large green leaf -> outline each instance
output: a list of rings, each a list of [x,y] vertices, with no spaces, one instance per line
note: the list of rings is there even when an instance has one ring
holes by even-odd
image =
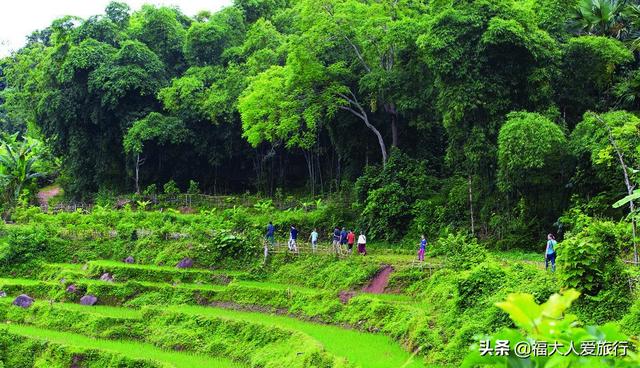
[[[614,203],[613,206],[614,208],[618,208],[627,204],[630,202],[640,198],[640,190],[635,190],[632,194],[628,195]]]

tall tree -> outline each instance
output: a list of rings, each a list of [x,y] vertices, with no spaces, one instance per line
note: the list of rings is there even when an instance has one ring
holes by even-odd
[[[403,73],[416,72],[411,68],[404,68],[415,50],[415,38],[420,27],[419,16],[423,10],[419,2],[396,2],[392,1],[372,2],[363,2],[352,0],[310,0],[299,3],[297,8],[301,15],[300,26],[304,36],[299,40],[315,59],[327,68],[341,71],[333,84],[334,93],[339,100],[341,109],[360,119],[375,136],[379,144],[383,163],[387,160],[389,145],[385,137],[389,131],[391,138],[391,146],[399,145],[399,127],[402,112],[411,107],[411,98],[406,95],[416,90],[407,90],[399,81],[413,78],[420,81],[425,73],[416,73],[407,78]],[[379,111],[383,112],[381,119],[376,119]]]
[[[590,159],[591,163],[595,168],[596,174],[602,178],[604,182],[609,184],[614,192],[614,198],[619,198],[621,193],[631,196],[635,189],[637,181],[635,168],[640,167],[640,153],[637,148],[640,147],[640,118],[625,111],[612,111],[604,114],[596,114],[591,112],[585,113],[584,119],[577,125],[572,135],[572,144],[577,155]],[[638,263],[638,252],[635,237],[637,230],[634,216],[632,225],[634,238],[634,261]],[[635,213],[635,202],[632,198],[628,203],[630,212]]]
[[[469,211],[476,212],[479,206],[485,222],[493,211],[493,201],[486,201],[487,196],[495,189],[493,185],[481,185],[485,200],[477,193],[473,194],[473,183],[479,179],[482,183],[495,183],[496,144],[498,132],[506,114],[513,110],[544,111],[552,105],[553,89],[552,81],[556,71],[559,54],[557,42],[538,26],[536,17],[532,10],[513,1],[491,0],[487,1],[455,2],[452,6],[434,5],[424,32],[418,39],[423,59],[434,76],[437,94],[436,108],[443,118],[443,123],[448,135],[447,162],[456,172],[468,179]]]

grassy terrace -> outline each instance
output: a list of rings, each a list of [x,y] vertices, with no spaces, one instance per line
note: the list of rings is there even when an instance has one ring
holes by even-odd
[[[138,264],[127,264],[122,262],[107,260],[96,260],[87,263],[87,275],[90,277],[99,277],[104,273],[109,273],[118,281],[136,280],[137,281],[154,281],[177,282],[204,282],[211,283],[226,284],[238,277],[246,276],[247,274],[243,272],[186,268],[188,269],[179,269],[175,267]]]
[[[242,279],[247,274],[237,271],[194,269],[177,269],[173,267],[123,263],[115,261],[102,260],[88,262],[86,268],[82,265],[57,263],[42,265],[41,280],[18,278],[0,278],[0,289],[11,295],[16,295],[23,291],[39,298],[49,297],[64,290],[66,284],[74,284],[89,293],[99,290],[122,289],[139,289],[145,292],[205,292],[212,296],[218,295],[224,301],[231,301],[236,293],[251,295],[251,291],[273,294],[277,293],[286,299],[296,296],[311,298],[327,298],[337,296],[338,290],[331,290],[294,285],[282,280],[272,279],[261,281],[254,281]],[[391,303],[417,307],[413,297],[403,294],[364,294],[369,298],[377,299]],[[374,263],[385,264],[393,263],[398,270],[408,269],[413,257],[405,255],[377,256]],[[212,280],[206,280],[210,275],[238,276],[242,278],[232,280],[225,285],[221,285]],[[106,270],[116,277],[114,282],[106,282],[92,277]],[[190,277],[179,277],[182,275],[208,275],[189,283]],[[127,274],[125,278],[118,278],[117,274]],[[127,299],[126,292],[119,294]],[[178,276],[164,278],[163,275]],[[97,267],[101,270],[95,273]],[[133,290],[130,296],[135,296]]]
[[[279,315],[195,306],[172,306],[167,309],[177,312],[239,320],[279,327],[301,332],[310,336],[321,343],[327,351],[334,355],[344,357],[358,366],[374,368],[402,367],[409,368],[424,367],[420,360],[414,358],[389,337],[379,334],[366,333],[334,326],[303,321],[293,318]]]
[[[139,366],[144,367],[144,362],[160,363],[151,366],[183,368],[225,368],[242,367],[242,365],[233,361],[222,358],[216,358],[207,356],[162,350],[149,344],[127,341],[119,341],[91,338],[77,334],[57,331],[22,325],[5,325],[4,328],[8,333],[40,341],[82,350],[105,352],[124,356],[139,361]]]
[[[171,267],[130,264],[112,261],[92,261],[86,266],[75,264],[44,264],[40,280],[20,278],[0,278],[0,290],[5,290],[11,296],[26,293],[38,299],[30,309],[23,310],[10,305],[13,298],[0,299],[0,307],[8,320],[13,320],[9,332],[33,339],[43,339],[50,342],[85,349],[92,348],[141,360],[153,358],[162,364],[172,367],[223,367],[238,366],[225,359],[219,360],[207,356],[160,350],[158,346],[171,348],[163,343],[146,337],[146,318],[180,318],[175,316],[196,316],[196,320],[221,321],[259,326],[290,332],[303,339],[305,348],[294,343],[279,343],[273,347],[287,351],[295,357],[295,351],[306,351],[305,356],[312,353],[304,349],[317,345],[319,354],[326,354],[324,359],[343,359],[357,367],[403,367],[416,368],[424,366],[420,358],[416,358],[391,337],[378,333],[372,333],[331,325],[311,322],[287,316],[272,314],[266,311],[289,306],[304,314],[304,308],[322,300],[331,300],[338,305],[337,292],[282,283],[277,280],[259,281],[235,279],[226,285],[215,284],[215,280],[205,281],[212,275],[239,275],[240,273],[194,269],[181,270]],[[264,308],[265,312],[250,312],[214,307],[197,306],[201,296],[210,300],[254,305]],[[145,315],[147,302],[135,303],[129,308],[127,301],[139,297],[145,298],[148,294],[168,305],[157,309],[160,314]],[[412,305],[412,298],[405,295],[368,295],[367,298],[378,299],[387,303]],[[91,277],[103,271],[127,276],[125,281],[106,282]],[[77,304],[77,300],[83,293],[98,295],[99,305],[88,307]],[[69,283],[75,284],[81,292],[75,295],[63,292]],[[193,353],[209,354],[207,348],[191,348]],[[73,325],[66,326],[63,321],[73,321]],[[132,338],[148,343],[132,342]]]
[[[372,334],[335,326],[304,321],[289,317],[264,313],[239,311],[219,308],[179,305],[162,308],[162,311],[234,321],[239,321],[271,327],[276,327],[304,334],[316,341],[329,353],[334,356],[344,358],[357,366],[375,368],[398,367],[418,368],[423,366],[419,359],[414,359],[410,353],[404,350],[389,337],[381,334]],[[151,349],[151,345],[123,343],[111,344],[111,340],[101,340],[89,339],[79,335],[55,332],[31,327],[28,328],[11,326],[28,336],[42,336],[56,343],[66,341],[75,346],[88,347],[91,340],[94,346],[113,351],[137,358],[144,358],[155,355],[156,348]],[[47,302],[35,302],[34,307],[49,307],[75,313],[81,318],[89,314],[114,319],[142,319],[142,311],[133,309],[107,306],[96,306],[90,307],[67,303],[55,303],[51,305]],[[188,359],[179,354],[158,355],[158,360],[171,361],[175,358]],[[133,356],[127,353],[127,349],[133,349],[137,345],[141,350],[140,355]],[[17,312],[17,307],[9,306],[9,298],[0,302],[3,307],[13,308]],[[210,367],[226,367],[223,360],[220,365]],[[30,318],[31,323],[38,323],[38,319]],[[200,359],[196,356],[187,356],[191,359]]]

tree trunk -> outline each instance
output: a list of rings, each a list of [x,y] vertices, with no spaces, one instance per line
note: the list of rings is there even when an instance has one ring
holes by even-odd
[[[604,125],[608,132],[608,136],[609,140],[613,147],[615,151],[621,166],[623,172],[624,180],[628,195],[632,195],[635,188],[635,185],[631,183],[628,172],[628,167],[625,162],[623,153],[620,150],[612,134],[611,129],[599,116],[600,115],[595,115],[598,120]],[[637,267],[639,262],[639,257],[636,238],[637,229],[637,225],[635,217],[635,205],[632,199],[629,203],[631,219],[632,219],[632,234],[634,253],[634,263]]]
[[[471,234],[475,236],[475,223],[474,214],[473,201],[472,180],[472,176],[470,173],[468,176],[468,192],[469,200],[470,216]]]
[[[385,111],[390,116],[391,122],[390,122],[392,137],[392,147],[399,147],[398,126],[398,114],[394,103],[388,103],[384,105]]]
[[[318,176],[320,187],[321,195],[324,196],[324,184],[322,172],[322,166],[320,162],[320,135],[318,132],[318,136],[316,142],[316,148],[315,157],[317,169]]]
[[[351,98],[344,94],[339,94],[339,96],[346,100],[349,104],[357,109],[357,111],[349,106],[342,106],[339,108],[350,112],[362,120],[369,129],[373,132],[377,139],[379,144],[382,156],[382,162],[385,167],[388,156],[386,145],[382,136],[382,135],[378,129],[369,122],[368,116],[366,112],[362,106],[358,101],[355,95],[350,91]]]
[[[396,115],[392,115],[391,125],[392,137],[392,146],[394,147],[398,147],[399,143],[398,131],[397,122],[397,117]]]
[[[340,191],[341,173],[341,156],[342,155],[338,154],[336,170],[336,191],[334,192],[338,193]]]
[[[139,179],[139,174],[140,160],[140,156],[138,153],[136,157],[135,168],[135,188],[136,194],[140,194]]]
[[[315,197],[315,175],[313,167],[313,154],[307,150],[303,150],[303,154],[307,165],[310,183],[311,188],[312,196]]]
[[[136,194],[140,194],[140,182],[139,180],[140,168],[144,163],[146,159],[147,158],[140,158],[140,153],[136,154],[135,163],[135,179],[134,177],[135,184],[135,190]]]

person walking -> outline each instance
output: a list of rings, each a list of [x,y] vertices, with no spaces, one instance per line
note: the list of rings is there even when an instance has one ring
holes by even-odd
[[[364,234],[364,232],[360,232],[360,234],[358,238],[358,253],[364,256],[365,254],[366,256],[366,241],[367,243],[366,237]]]
[[[424,262],[424,257],[426,249],[427,241],[425,235],[422,235],[421,242],[420,240],[418,254],[418,259],[420,262]]]
[[[355,233],[351,230],[349,230],[347,237],[348,251],[350,255],[352,252],[355,241]]]
[[[340,233],[340,240],[341,250],[346,250],[347,238],[348,232],[347,234],[346,228],[343,227],[341,232]]]
[[[341,236],[339,227],[335,227],[333,234],[333,248],[336,254],[340,254],[340,238]]]
[[[290,251],[292,251],[296,253],[298,252],[297,247],[297,241],[298,231],[295,227],[294,225],[291,225],[289,242],[288,243],[288,247]]]
[[[310,235],[310,239],[312,248],[312,252],[315,253],[317,249],[318,241],[318,237],[319,235],[316,228],[314,228]]]
[[[271,221],[267,226],[266,238],[272,248],[275,244],[275,228]]]
[[[547,242],[545,252],[545,270],[547,270],[550,262],[551,266],[551,272],[555,272],[556,251],[557,243],[553,234],[548,234],[547,238]]]

